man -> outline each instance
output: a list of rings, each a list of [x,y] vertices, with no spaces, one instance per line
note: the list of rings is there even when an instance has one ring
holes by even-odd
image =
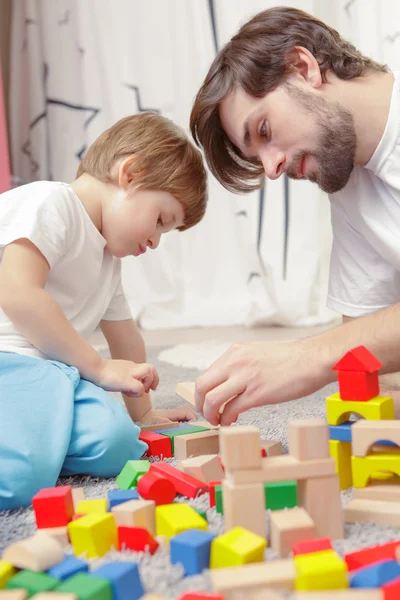
[[[260,13],[244,25],[216,57],[196,98],[191,115],[191,129],[197,144],[203,147],[209,167],[220,183],[233,192],[245,192],[260,187],[264,173],[270,180],[285,175],[295,179],[310,179],[330,195],[334,239],[331,260],[328,306],[344,315],[344,324],[319,335],[289,343],[235,344],[196,381],[196,406],[211,423],[231,424],[239,413],[255,406],[292,400],[309,394],[336,379],[332,367],[352,346],[365,345],[383,364],[382,373],[394,373],[400,369],[400,75],[364,56],[334,30],[312,16],[294,8],[278,7]],[[380,388],[392,395],[400,407],[400,380],[391,374]],[[218,410],[229,399],[220,417]]]

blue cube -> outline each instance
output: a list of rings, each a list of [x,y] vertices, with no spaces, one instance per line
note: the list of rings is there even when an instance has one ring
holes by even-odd
[[[109,562],[91,572],[90,576],[108,580],[112,588],[114,600],[139,600],[144,594],[144,592],[137,564],[134,562]]]
[[[77,574],[86,572],[87,573],[89,569],[87,563],[79,559],[72,555],[66,555],[63,561],[47,570],[47,574],[61,581],[64,581]]]
[[[136,489],[129,489],[127,490],[109,490],[107,495],[108,497],[108,511],[110,512],[113,507],[120,504],[130,501],[130,500],[139,499],[139,495]]]
[[[358,569],[352,577],[350,585],[351,588],[378,588],[382,586],[386,583],[392,580],[400,577],[400,564],[395,560],[382,560],[363,568]]]
[[[216,535],[208,531],[192,529],[183,532],[170,539],[171,564],[182,563],[186,575],[192,575],[199,574],[204,570],[209,568],[211,544]]]
[[[329,426],[329,436],[330,440],[333,440],[347,442],[352,442],[352,435],[351,428],[354,422],[348,421],[340,425],[333,426]]]

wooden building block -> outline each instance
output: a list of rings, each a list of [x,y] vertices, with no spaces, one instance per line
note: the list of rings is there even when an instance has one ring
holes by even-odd
[[[396,559],[389,559],[380,561],[359,569],[352,574],[351,583],[351,587],[364,589],[369,588],[380,588],[391,581],[399,579],[400,575],[400,566]]]
[[[37,528],[55,527],[66,526],[71,520],[74,513],[74,508],[72,496],[72,486],[58,486],[51,488],[45,488],[39,491],[32,499],[32,504],[35,514]]]
[[[42,529],[38,530],[38,532],[42,532],[46,535],[51,537],[63,548],[69,545],[70,542],[68,533],[68,529],[65,525],[65,527],[50,528]]]
[[[373,485],[369,485],[364,488],[353,488],[352,498],[366,499],[389,502],[400,502],[400,487],[397,482],[392,484],[376,481],[375,481]]]
[[[196,434],[209,431],[207,428],[199,426],[190,426],[187,424],[182,424],[180,427],[163,430],[159,432],[160,434],[170,438],[171,442],[171,446],[173,455],[175,456],[175,443],[177,439],[181,436],[185,436],[191,434]]]
[[[174,483],[166,477],[158,473],[152,471],[143,475],[138,481],[137,490],[142,498],[149,500],[153,500],[157,506],[159,505],[172,503],[176,496],[176,491]]]
[[[84,514],[103,513],[103,514],[107,512],[107,499],[96,499],[94,500],[84,500],[79,502],[76,509],[76,514]]]
[[[400,477],[400,454],[389,453],[389,454],[380,453],[363,457],[352,456],[352,469],[353,483],[354,487],[365,487],[374,473],[381,471],[394,473]]]
[[[261,449],[265,449],[265,457],[275,456],[282,455],[282,443],[281,441],[273,440],[263,440],[262,438],[261,443]]]
[[[194,456],[193,457],[209,454],[218,454],[219,450],[219,430],[211,430],[198,433],[186,434],[176,438],[175,443],[174,455],[176,459],[181,460]]]
[[[261,466],[261,449],[260,432],[258,428],[253,426],[232,426],[230,427],[221,427],[220,432],[220,444],[222,460],[224,466],[227,471],[242,471],[248,469],[259,469]]]
[[[297,483],[294,479],[281,482],[272,482],[263,484],[265,492],[265,508],[271,510],[281,510],[285,508],[292,508],[298,505],[297,487]]]
[[[156,472],[165,476],[172,481],[178,494],[186,496],[190,498],[194,498],[204,493],[208,492],[208,487],[207,483],[198,480],[180,471],[168,463],[162,462],[153,462],[150,469],[150,472]]]
[[[306,479],[311,477],[318,478],[336,474],[336,467],[334,459],[330,458],[305,461],[299,461],[295,458],[288,455],[274,456],[261,459],[261,468],[256,468],[237,471],[227,471],[226,478],[233,483],[238,484],[250,483],[273,482],[289,480],[297,480]]]
[[[310,554],[294,556],[294,560],[296,569],[296,577],[295,586],[296,590],[335,590],[348,588],[347,573],[347,566],[344,560],[333,550],[327,550]]]
[[[344,535],[343,515],[339,482],[338,476],[335,474],[330,476],[304,480],[298,482],[298,505],[304,507],[313,520],[316,528],[315,536],[319,538],[324,537],[329,537],[332,539],[342,539]]]
[[[83,487],[78,487],[74,488],[73,486],[72,491],[72,496],[74,509],[74,513],[77,513],[76,507],[80,501],[84,501],[86,499],[85,496],[85,492]]]
[[[13,590],[1,590],[0,588],[0,600],[26,600],[28,596],[27,597],[27,592],[25,589]]]
[[[341,491],[347,489],[352,486],[352,467],[351,463],[352,449],[350,442],[346,442],[334,440],[329,440],[329,448],[331,457],[335,460],[337,474],[338,474],[340,486]]]
[[[289,454],[293,457],[300,461],[307,460],[312,460],[329,458],[329,448],[328,444],[329,438],[329,431],[326,422],[322,419],[310,419],[308,420],[294,420],[289,422],[288,429],[288,438]]]
[[[57,589],[59,592],[75,594],[79,600],[93,600],[97,599],[106,600],[111,600],[116,597],[118,597],[116,593],[114,597],[111,581],[107,579],[93,576],[93,571],[90,575],[86,573],[79,573],[61,583]],[[141,597],[136,594],[131,596],[136,599]]]
[[[395,420],[377,421],[360,420],[352,425],[352,454],[359,457],[363,457],[367,455],[374,444],[381,440],[390,441],[400,447],[400,421]],[[400,448],[397,448],[397,449],[400,454]]]
[[[17,570],[13,565],[9,563],[4,560],[0,560],[0,589],[4,588],[11,577],[16,574]]]
[[[118,505],[112,508],[111,512],[115,520],[117,526],[145,527],[152,535],[156,535],[155,512],[155,502],[151,500],[132,500]]]
[[[208,483],[211,481],[222,481],[225,476],[218,455],[205,455],[203,456],[184,459],[181,463],[181,467],[183,472],[201,481]]]
[[[282,558],[288,557],[291,552],[294,545],[299,542],[309,540],[315,537],[315,525],[312,519],[306,511],[299,506],[294,508],[271,512],[270,517],[270,530],[271,546],[278,556]]]
[[[372,353],[364,346],[359,346],[349,351],[334,365],[333,370],[339,371],[338,377],[339,383],[339,390],[342,400],[346,400],[365,401],[379,394],[379,387],[378,372],[382,365]]]
[[[118,549],[122,551],[129,549],[138,552],[148,552],[152,555],[155,553],[159,546],[159,542],[154,538],[146,528],[140,527],[132,527],[120,526],[118,529]]]
[[[157,594],[149,593],[151,594],[146,594],[140,599],[143,600],[167,600],[165,597]]]
[[[333,550],[332,544],[330,538],[326,537],[324,538],[319,538],[296,543],[293,547],[293,556],[306,554],[310,554],[326,550]]]
[[[263,483],[248,484],[237,486],[225,480],[222,483],[222,489],[225,529],[228,530],[236,526],[240,526],[256,534],[265,538],[266,533],[265,493]]]
[[[195,391],[195,382],[179,382],[176,386],[176,391],[175,389],[176,394],[188,402],[195,407],[195,401],[194,397]]]
[[[210,569],[220,568],[234,566],[238,566],[251,563],[264,561],[264,551],[266,547],[266,539],[249,531],[242,527],[234,527],[225,533],[213,539],[211,543]]]
[[[285,559],[253,564],[230,568],[212,569],[210,575],[213,589],[217,592],[223,594],[225,598],[229,599],[231,593],[241,591],[267,589],[293,589],[296,574],[294,561],[290,559]]]
[[[230,600],[284,600],[284,596],[280,593],[273,590],[263,589],[257,590],[235,591],[224,597]]]
[[[67,593],[59,592],[55,591],[45,592],[40,592],[30,597],[34,600],[78,600],[78,597],[72,593]],[[1,600],[1,594],[0,599]]]
[[[25,589],[30,597],[39,592],[54,590],[59,584],[59,580],[46,574],[48,573],[34,571],[26,569],[20,571],[9,580],[5,589]]]
[[[32,536],[14,543],[7,547],[2,556],[2,560],[13,565],[19,569],[26,569],[32,571],[45,571],[59,562],[63,561],[64,555],[62,546],[52,537],[41,532],[37,532]]]
[[[153,431],[140,431],[139,439],[144,442],[148,445],[148,451],[146,452],[146,456],[157,457],[161,459],[168,458],[172,457],[172,449],[171,440],[167,437]]]
[[[357,498],[351,500],[344,509],[344,519],[346,523],[361,522],[370,522],[381,525],[400,526],[400,504],[393,502],[377,501]]]
[[[180,424],[180,422],[172,422],[168,423],[153,424],[145,425],[140,425],[141,431],[154,431],[158,430],[169,429],[174,427],[178,427]]]
[[[170,558],[171,564],[179,563],[183,566],[186,576],[201,574],[205,570],[210,568],[210,557],[212,540],[216,537],[216,534],[207,531],[190,529],[175,536],[170,539]]]
[[[382,560],[392,559],[396,559],[396,555],[397,551],[400,547],[400,540],[394,541],[365,548],[344,554],[344,559],[348,567],[349,574],[350,573],[364,567]]]
[[[87,558],[102,556],[113,548],[117,550],[118,546],[117,529],[114,517],[109,513],[105,514],[91,514],[84,516],[68,525],[68,530],[71,542],[76,556],[86,553]]]
[[[350,589],[344,590],[327,591],[323,590],[317,591],[297,592],[294,596],[294,600],[385,600],[381,591],[382,590],[365,590]]]
[[[208,530],[208,524],[189,504],[177,503],[166,505],[156,507],[156,525],[157,535],[165,536],[168,538],[190,529]]]
[[[351,401],[343,401],[340,397],[339,393],[326,397],[326,412],[329,425],[338,425],[348,421],[351,414],[355,413],[369,420],[391,420],[395,419],[394,405],[393,398],[386,396],[377,396],[367,402]]]
[[[148,472],[150,468],[150,462],[147,460],[128,460],[124,467],[118,476],[115,482],[119,489],[124,490],[131,489],[137,485],[138,478]]]

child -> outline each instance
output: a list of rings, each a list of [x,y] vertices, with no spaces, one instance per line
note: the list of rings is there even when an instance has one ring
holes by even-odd
[[[152,411],[148,391],[157,387],[158,376],[153,366],[146,363],[143,340],[133,321],[121,284],[121,258],[130,255],[137,256],[158,246],[162,234],[174,229],[185,230],[202,220],[206,205],[206,175],[200,154],[180,129],[167,119],[152,113],[141,113],[121,120],[101,135],[88,150],[79,168],[76,180],[71,184],[40,181],[10,191],[0,196],[0,510],[30,505],[32,496],[41,488],[54,486],[59,475],[87,474],[104,477],[117,476],[128,459],[139,459],[148,447],[138,439],[140,431],[133,421],[185,420],[194,417],[192,410]],[[109,344],[112,360],[103,359],[87,341],[99,324]],[[128,413],[105,390],[123,392]]]

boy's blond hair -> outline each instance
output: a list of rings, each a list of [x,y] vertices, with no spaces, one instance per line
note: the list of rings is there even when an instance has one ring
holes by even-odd
[[[85,172],[104,182],[112,182],[112,173],[117,160],[133,155],[137,158],[131,169],[135,172],[134,186],[142,189],[168,192],[183,205],[185,212],[185,222],[178,229],[182,231],[194,226],[204,217],[207,201],[207,177],[201,154],[190,141],[183,130],[170,120],[155,113],[147,112],[123,118],[100,135],[89,148],[78,169],[77,178]]]

